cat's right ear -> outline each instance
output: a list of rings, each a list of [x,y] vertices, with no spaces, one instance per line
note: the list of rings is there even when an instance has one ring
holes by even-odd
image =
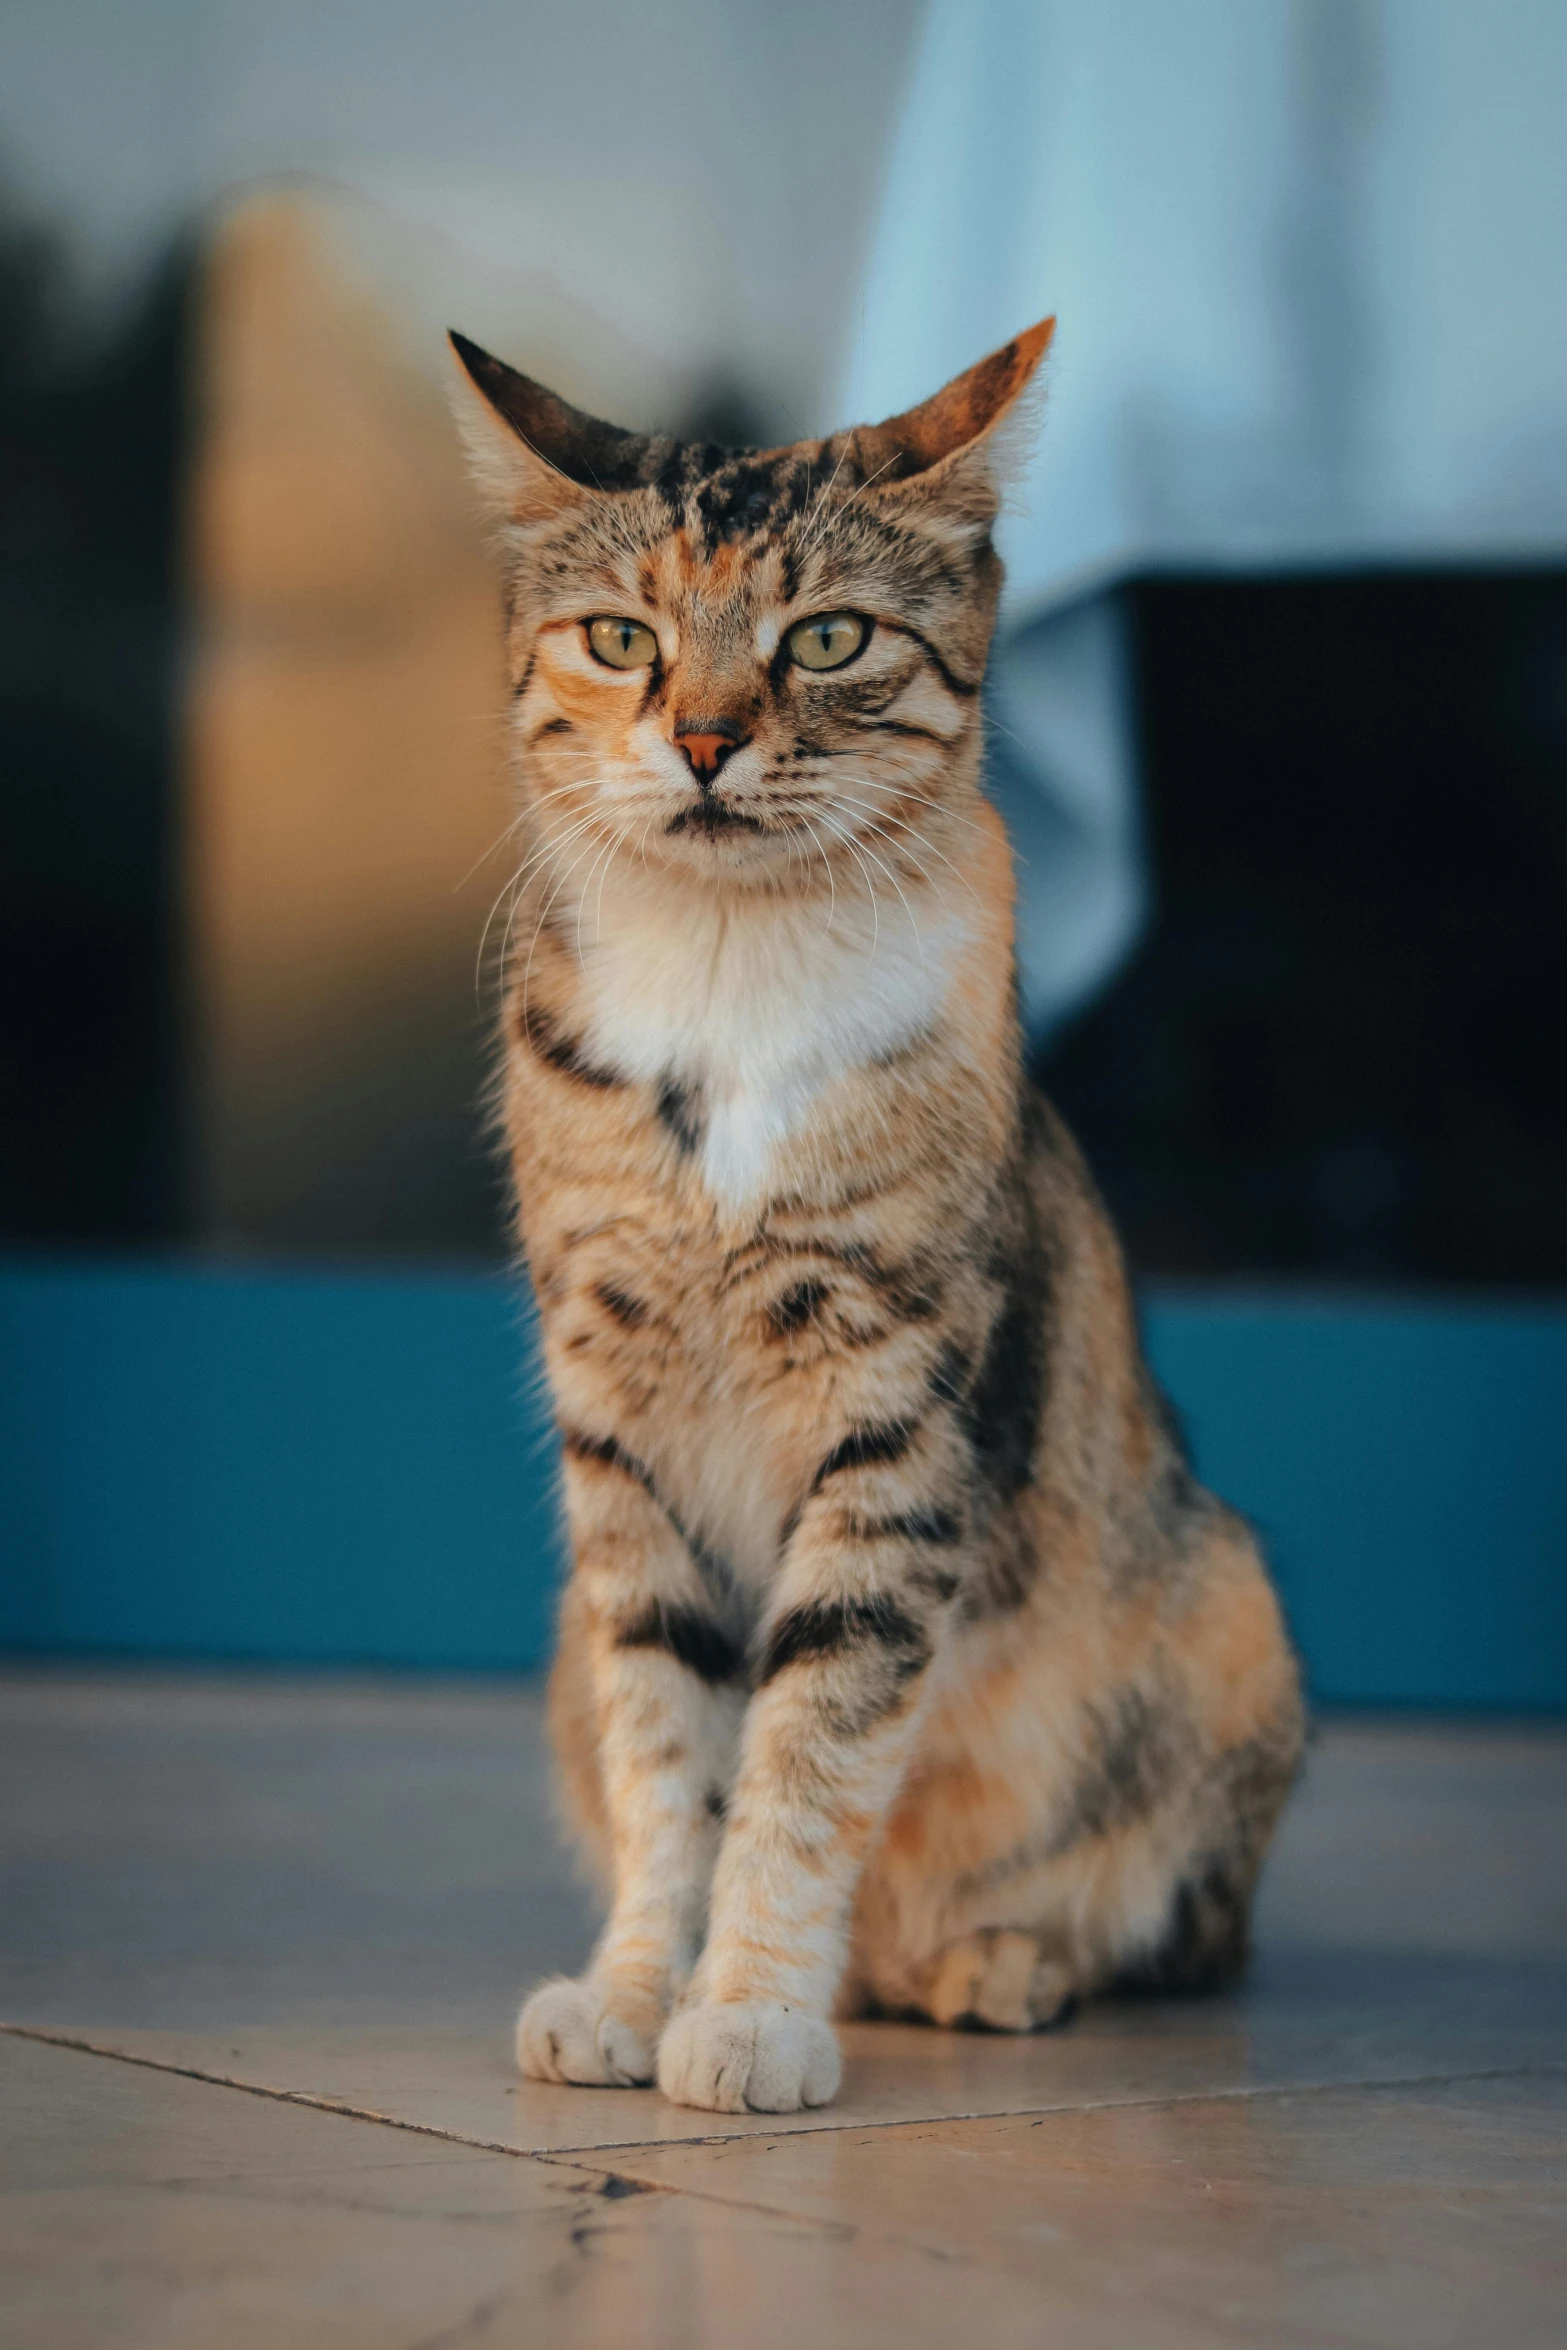
[[[634,487],[642,478],[648,440],[584,414],[453,329],[448,338],[461,370],[455,389],[458,420],[474,477],[495,519],[523,524],[544,520],[606,492]]]

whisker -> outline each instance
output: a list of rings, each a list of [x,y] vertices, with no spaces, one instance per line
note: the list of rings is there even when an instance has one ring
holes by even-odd
[[[585,848],[559,878],[541,909],[530,944],[524,975],[522,990],[522,1014],[525,1023],[527,1014],[532,964],[538,941],[550,911],[561,889],[586,856],[593,852]]]
[[[827,524],[823,518],[830,515],[830,498],[852,443],[852,436],[848,436],[840,452],[831,476],[821,492],[817,508],[817,522],[813,531],[809,531],[799,550],[799,562],[803,562],[814,549]]]
[[[895,874],[887,864],[862,838],[856,845],[885,874],[899,898],[909,919],[922,969],[924,965],[923,941],[918,922],[911,905]]]
[[[517,833],[525,819],[525,811],[515,816],[496,839],[473,861],[453,887],[452,894],[456,895],[462,890],[484,864],[492,857]]]
[[[536,846],[510,878],[500,894],[503,898],[510,890],[514,899],[521,894],[534,870],[556,854],[584,831],[590,829],[597,820],[593,815],[586,815],[570,822],[561,830],[551,833],[544,842]]]
[[[982,712],[985,731],[1001,734],[1011,741],[1032,758],[1030,747],[1021,735],[997,716],[992,706],[987,704]]]
[[[499,970],[503,976],[508,957],[513,924],[530,872],[547,855],[554,853],[591,826],[595,819],[589,815],[566,827],[564,835],[552,836],[544,846],[535,850],[501,890],[493,904],[482,931],[476,959],[475,986],[479,986],[484,950],[493,919],[503,900],[510,894],[511,902],[499,957]]]
[[[595,913],[595,943],[602,939],[603,898],[605,885],[613,858],[629,835],[630,827],[628,823],[617,831],[600,880]]]
[[[517,813],[497,838],[468,869],[454,889],[460,890],[480,867],[523,828],[538,811],[552,801],[587,787],[577,783],[567,783],[532,797]]]
[[[823,862],[829,882],[830,896],[829,913],[824,932],[824,936],[831,931],[836,910],[836,896],[835,881],[830,860],[808,819],[802,819],[806,831]]]
[[[504,846],[528,821],[537,810],[549,802],[585,787],[575,782],[555,787],[544,793],[530,796],[527,804],[520,808],[491,845],[476,858],[453,888],[454,895],[460,891],[480,868]]]
[[[837,511],[841,515],[881,477],[897,459],[897,451],[852,491]]]
[[[858,801],[848,794],[842,792],[839,797],[843,804],[855,807],[875,819],[877,826],[894,825],[918,842],[920,847],[947,867],[978,904],[980,899],[967,875],[931,841],[914,827],[869,803]],[[911,849],[902,846],[900,853],[906,855],[924,873],[924,869]],[[934,882],[927,873],[926,878],[935,887]]]
[[[821,524],[799,555],[801,561],[815,551],[831,525],[844,515],[859,496],[865,493],[897,459],[897,451],[853,490],[838,506],[834,507],[828,502],[829,493],[824,493]],[[833,480],[838,477],[836,467]],[[850,444],[846,442],[845,455]]]
[[[916,790],[904,782],[891,782],[881,776],[860,774],[847,780],[867,787],[894,793],[911,803],[931,808],[952,823],[983,834],[985,828],[980,822],[946,800]],[[814,779],[819,790],[836,790],[837,778],[828,773]],[[863,752],[837,754],[833,756],[865,756]],[[886,759],[887,764],[898,764],[894,759]]]
[[[612,839],[591,862],[580,896],[575,925],[575,950],[579,965],[584,961],[583,936],[583,920],[587,895],[593,884],[594,878],[602,864],[607,875],[608,862],[613,856],[616,843]]]
[[[862,838],[882,841],[893,856],[904,860],[918,872],[923,882],[939,900],[943,897],[940,885],[906,842],[896,841],[878,824],[873,822]],[[862,813],[874,816],[875,810],[862,809]],[[859,802],[845,802],[846,805],[859,806]]]
[[[872,958],[873,962],[879,945],[879,906],[876,889],[867,865],[852,837],[834,824],[830,818],[824,815],[822,820],[830,833],[846,847],[859,865],[865,881],[873,915],[873,935]]]
[[[862,775],[848,779],[851,784],[892,794],[898,800],[918,808],[928,809],[945,821],[968,830],[982,839],[986,837],[986,829],[982,823],[950,807],[946,802],[912,790],[903,783],[893,784],[879,777]]]

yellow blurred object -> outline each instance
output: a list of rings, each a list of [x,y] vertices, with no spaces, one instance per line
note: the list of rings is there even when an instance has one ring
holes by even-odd
[[[423,375],[399,346],[395,319],[334,245],[328,217],[304,198],[268,195],[230,211],[213,235],[198,303],[189,560],[193,628],[187,699],[187,881],[199,1229],[213,1242],[308,1247],[492,1246],[498,1199],[479,1108],[489,1049],[474,970],[484,916],[510,871],[504,850],[486,859],[509,819],[501,749],[505,706],[494,588],[435,365]]]

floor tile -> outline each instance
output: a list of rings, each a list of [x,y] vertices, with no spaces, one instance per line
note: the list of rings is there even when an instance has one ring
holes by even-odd
[[[515,2080],[508,2041],[520,1987],[582,1957],[593,1916],[552,1831],[538,1692],[524,1687],[21,1673],[0,1678],[0,2123],[0,2255],[7,2265],[7,2350],[481,2345],[871,2345],[1068,2343],[1076,2350],[1291,2344],[1527,2350],[1560,2339],[1567,1997],[1567,1736],[1392,1723],[1330,1723],[1316,1744],[1263,1887],[1257,1960],[1244,1992],[1213,2001],[1095,2005],[1068,2032],[1024,2042],[877,2026],[850,2031],[844,2097],[825,2115],[716,2117],[673,2110],[652,2094],[557,2090]]]
[[[0,1676],[0,1775],[16,1797],[0,1815],[0,2015],[152,2060],[439,2130],[480,2145],[561,2151],[710,2136],[715,2117],[681,2112],[650,2094],[572,2091],[516,2081],[509,2036],[521,1984],[582,1957],[592,1919],[553,1830],[538,1689],[529,1686],[39,1674]],[[1022,2043],[877,2026],[850,2032],[845,2093],[828,2118],[846,2125],[1118,2103],[1270,2085],[1396,2079],[1553,2061],[1567,2053],[1567,1736],[1350,1722],[1330,1725],[1316,1742],[1263,1885],[1257,1962],[1243,1992],[1217,2001],[1093,2007],[1064,2034]],[[824,2116],[725,2118],[731,2135],[821,2126]]]
[[[1264,1874],[1257,1919],[1260,1946],[1440,1953],[1489,1958],[1567,1958],[1567,1735],[1561,1729],[1339,1718],[1325,1724],[1308,1749],[1304,1775],[1286,1811],[1274,1859]]]
[[[1209,2323],[1228,2339],[1359,2343],[1372,2350],[1555,2350],[1567,2333],[1567,2072],[1398,2089],[1314,2091],[1091,2112],[639,2150],[624,2163],[632,2176],[854,2228],[861,2240],[905,2246],[947,2264],[968,2264],[986,2283],[1001,2273],[1035,2287],[1043,2316],[1059,2294],[1083,2306],[1141,2309],[1147,2343],[1167,2340],[1167,2327]]]
[[[931,2350],[960,2341],[1031,2350],[1051,2320],[1082,2350],[1132,2350],[1148,2337],[1128,2328],[1125,2307],[1065,2290],[1042,2295],[1032,2278],[949,2263],[839,2221],[797,2217],[525,2157],[471,2153],[384,2126],[362,2124],[100,2058],[13,2040],[0,2043],[0,2244],[7,2350],[454,2350],[470,2344],[493,2350],[728,2350],[739,2339],[751,2350]],[[1159,2340],[1178,2350],[1238,2340],[1177,2316]]]
[[[539,1690],[534,1685],[39,1673],[0,1675],[0,2017],[59,2023],[93,2018],[146,2028],[278,2024],[333,2029],[407,2025],[503,2034],[521,1982],[575,1959],[591,1942],[593,1911],[555,1832]]]
[[[88,2044],[220,2080],[290,2092],[345,2109],[440,2131],[479,2145],[537,2151],[584,2151],[640,2143],[1121,2104],[1269,2087],[1360,2081],[1385,2082],[1567,2061],[1567,1972],[1550,1967],[1319,1953],[1276,1955],[1259,1964],[1255,1981],[1242,1993],[1210,2001],[1107,2003],[1092,2007],[1061,2033],[1023,2039],[878,2024],[847,2028],[844,2089],[827,2114],[716,2116],[671,2106],[651,2091],[576,2090],[517,2079],[504,2031],[484,2036],[406,2032],[141,2032],[83,2026]]]

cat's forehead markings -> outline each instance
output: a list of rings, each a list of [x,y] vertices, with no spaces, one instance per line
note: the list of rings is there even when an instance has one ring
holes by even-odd
[[[706,567],[704,555],[698,548],[689,529],[683,526],[673,534],[670,544],[676,580],[684,585],[694,586],[701,577]]]
[[[725,589],[735,584],[736,577],[743,569],[742,551],[733,543],[725,541],[718,544],[707,557],[705,568],[706,584],[715,589]]]
[[[693,533],[713,547],[726,542],[748,543],[753,550],[773,537],[790,519],[802,512],[812,496],[812,467],[794,450],[772,454],[745,450],[728,455],[696,481],[691,490],[688,509]]]

